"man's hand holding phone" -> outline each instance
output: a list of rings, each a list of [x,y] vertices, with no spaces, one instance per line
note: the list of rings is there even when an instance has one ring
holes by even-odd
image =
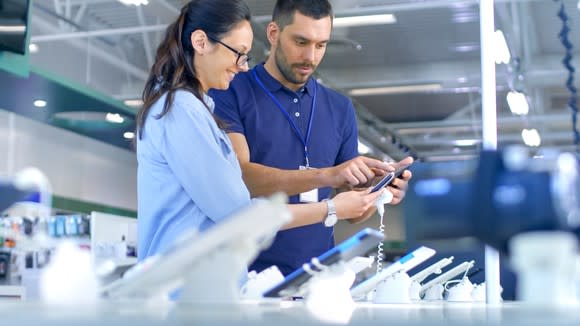
[[[391,202],[391,204],[395,205],[401,202],[405,196],[408,183],[412,176],[412,173],[407,169],[414,161],[412,157],[407,157],[402,160],[392,165],[397,169],[393,172],[388,173],[377,183],[375,185],[371,191],[372,192],[379,190],[386,186],[393,195],[393,199]]]

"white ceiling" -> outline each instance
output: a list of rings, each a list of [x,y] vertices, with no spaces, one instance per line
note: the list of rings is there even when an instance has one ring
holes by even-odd
[[[440,84],[442,89],[419,92],[353,97],[358,109],[361,135],[367,144],[395,158],[401,157],[407,148],[424,160],[462,159],[472,157],[479,148],[481,99],[480,88],[479,10],[477,0],[334,0],[333,5],[337,16],[373,13],[394,13],[397,19],[395,24],[334,29],[332,42],[317,74],[321,81],[347,94],[351,89],[363,87]],[[149,5],[140,7],[126,6],[115,0],[35,0],[32,9],[32,42],[39,46],[39,52],[31,54],[32,64],[79,82],[120,99],[138,98],[153,58],[156,45],[166,25],[176,17],[183,0],[149,0]],[[533,127],[539,130],[545,147],[573,150],[570,112],[566,105],[569,95],[564,86],[567,76],[562,63],[564,49],[558,38],[562,23],[557,16],[559,5],[551,0],[519,0],[513,1],[496,1],[496,26],[505,32],[514,59],[511,65],[497,65],[499,139],[500,145],[521,143],[521,129]],[[274,4],[274,0],[247,0],[254,16],[255,42],[252,52],[257,62],[264,59],[267,52],[264,29]],[[512,116],[504,97],[511,86],[525,90],[531,103],[531,114],[526,118]],[[570,39],[575,46],[575,63],[579,55],[580,39],[579,29],[580,13],[576,0],[564,0],[572,28]],[[475,140],[475,146],[459,147],[456,140]]]

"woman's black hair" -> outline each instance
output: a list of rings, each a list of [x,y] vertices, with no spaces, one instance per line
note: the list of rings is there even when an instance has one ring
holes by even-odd
[[[162,117],[170,111],[174,99],[174,95],[177,90],[185,90],[192,93],[203,102],[203,91],[192,61],[195,54],[191,40],[191,33],[197,30],[202,30],[214,37],[220,38],[229,32],[238,24],[243,21],[250,21],[251,17],[249,8],[243,0],[193,0],[184,5],[177,20],[168,26],[164,39],[158,47],[155,60],[144,88],[142,98],[144,103],[137,115],[136,121],[138,138],[142,139],[146,119],[153,104],[167,92],[167,95],[162,112],[154,117],[158,119]]]

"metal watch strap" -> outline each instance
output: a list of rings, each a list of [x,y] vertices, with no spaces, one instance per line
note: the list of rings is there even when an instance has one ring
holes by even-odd
[[[336,212],[336,207],[334,201],[331,199],[325,199],[324,201],[326,202],[327,206],[327,214],[323,222],[326,227],[331,227],[335,225],[338,219]]]

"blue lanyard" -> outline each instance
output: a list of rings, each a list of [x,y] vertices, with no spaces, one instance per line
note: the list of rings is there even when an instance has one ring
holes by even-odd
[[[301,133],[289,114],[283,107],[276,97],[268,90],[259,78],[257,74],[255,69],[253,69],[252,74],[257,83],[272,100],[276,104],[278,108],[284,115],[290,124],[293,128],[297,136],[303,145],[304,147],[305,166],[309,168],[309,160],[308,147],[310,136],[313,118],[314,117],[317,89],[316,84],[313,92],[313,98],[309,120],[305,138],[303,138]]]

